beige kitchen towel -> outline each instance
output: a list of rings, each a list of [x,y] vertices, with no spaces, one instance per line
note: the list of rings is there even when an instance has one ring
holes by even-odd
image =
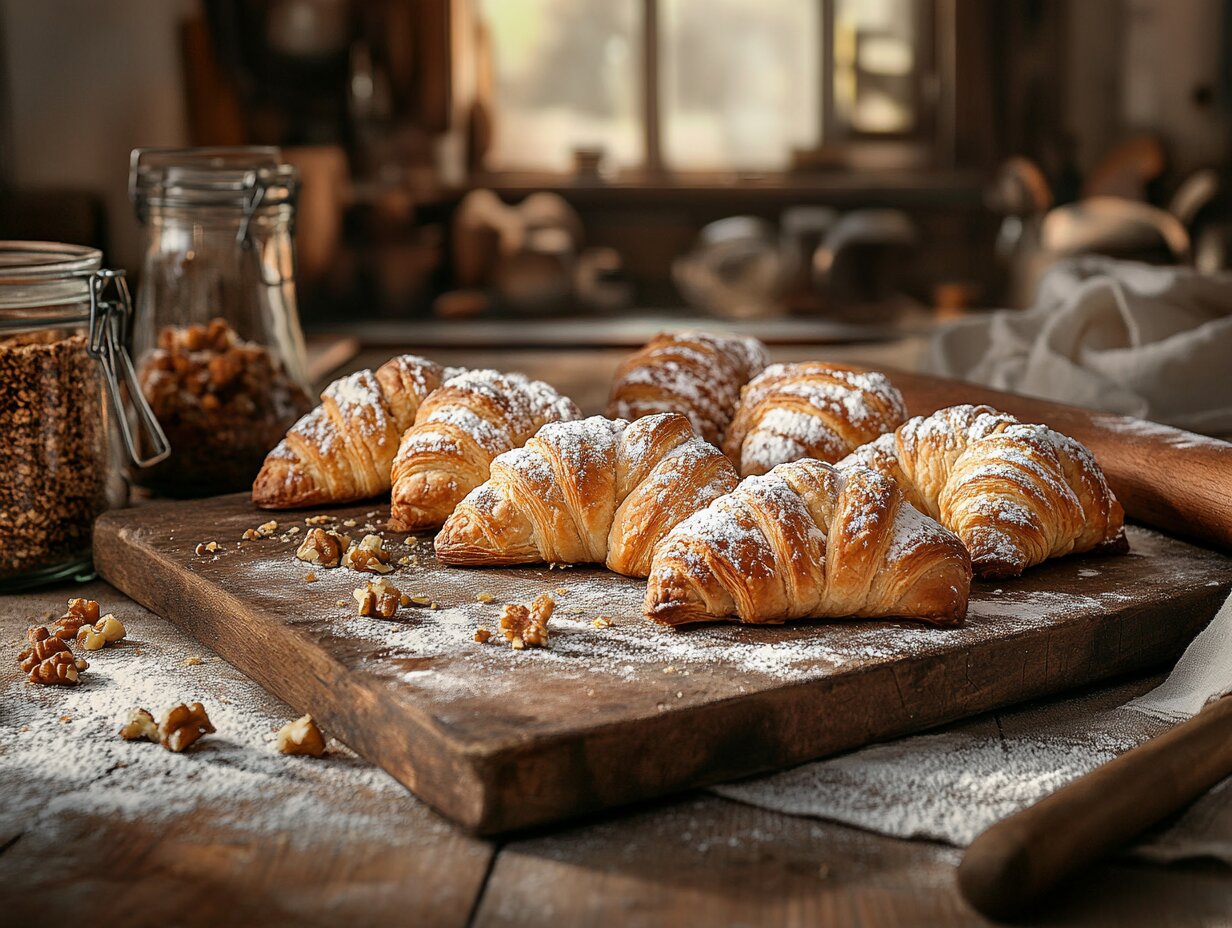
[[[987,716],[931,734],[906,738],[759,778],[712,788],[721,796],[777,811],[827,819],[897,837],[933,839],[965,847],[986,828],[1197,712],[1209,700],[1232,691],[1232,602],[1230,598],[1205,630],[1191,644],[1165,682],[1144,693],[1157,679],[1104,688],[1087,694]],[[1143,839],[1131,850],[1134,856],[1159,861],[1209,856],[1232,864],[1232,779],[1227,779],[1195,803],[1179,819]]]
[[[936,374],[1057,401],[1158,421],[1196,432],[1220,436],[1232,435],[1232,274],[1205,275],[1188,268],[1163,267],[1090,256],[1061,261],[1043,277],[1034,306],[1026,310],[1003,310],[954,322],[937,333],[926,367]]]

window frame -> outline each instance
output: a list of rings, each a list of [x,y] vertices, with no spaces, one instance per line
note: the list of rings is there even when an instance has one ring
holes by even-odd
[[[956,0],[915,0],[916,29],[914,87],[916,118],[913,129],[895,133],[860,131],[840,123],[834,100],[833,38],[836,0],[815,0],[821,7],[819,42],[825,54],[821,74],[821,144],[811,153],[818,167],[759,171],[676,169],[666,163],[663,154],[662,59],[660,53],[660,0],[639,0],[641,20],[640,46],[642,161],[639,167],[622,169],[612,184],[621,186],[686,187],[726,186],[743,179],[791,187],[793,179],[813,178],[834,168],[846,168],[860,160],[862,169],[881,177],[896,172],[923,172],[954,168],[954,72],[953,49],[956,26]],[[568,183],[574,172],[484,167],[479,177],[495,184],[534,177],[543,182]],[[499,109],[492,117],[499,120]]]

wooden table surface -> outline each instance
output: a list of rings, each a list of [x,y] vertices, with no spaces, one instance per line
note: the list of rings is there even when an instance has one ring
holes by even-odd
[[[847,827],[764,811],[705,794],[689,795],[578,824],[497,842],[475,839],[453,828],[386,777],[335,744],[324,759],[285,758],[222,729],[167,769],[195,784],[189,795],[207,798],[166,808],[143,809],[140,796],[175,795],[166,784],[152,784],[143,754],[100,771],[77,763],[56,771],[5,763],[5,755],[22,757],[22,739],[54,729],[89,751],[91,733],[80,731],[59,700],[82,697],[25,685],[12,658],[0,662],[0,907],[8,924],[238,925],[616,925],[927,925],[989,925],[960,899],[953,879],[961,851],[941,844],[885,838]],[[166,622],[97,581],[0,598],[0,648],[14,655],[28,625],[60,611],[68,595],[95,597],[129,625],[131,641],[93,657],[90,681],[103,703],[116,674],[149,675],[152,703],[190,698],[247,712],[275,727],[292,716],[290,710]],[[1028,923],[1045,925],[1176,926],[1232,924],[1232,873],[1223,865],[1193,863],[1165,867],[1119,862],[1102,865],[1060,894],[1047,912]],[[561,353],[498,360],[550,379],[592,410],[601,403],[608,373],[619,357]],[[259,798],[222,796],[241,752],[262,752],[270,774],[259,783]],[[105,787],[109,796],[127,797],[110,812],[96,793]],[[441,358],[490,364],[493,357]],[[182,666],[187,654],[202,656],[198,666]]]

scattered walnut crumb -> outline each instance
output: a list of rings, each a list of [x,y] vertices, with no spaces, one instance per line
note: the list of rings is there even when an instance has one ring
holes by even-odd
[[[324,568],[336,568],[342,562],[343,554],[351,543],[350,537],[333,531],[314,527],[306,535],[296,552],[295,557],[302,561],[315,564]]]
[[[391,572],[393,568],[389,565],[391,555],[384,547],[382,538],[374,534],[366,534],[359,543],[351,545],[346,551],[342,559],[343,566],[357,571],[382,574]]]
[[[160,739],[157,725],[152,715],[148,710],[141,708],[134,708],[129,711],[128,719],[119,731],[120,737],[128,741],[141,740],[146,740],[157,743]]]
[[[323,514],[304,518],[305,524],[309,526],[319,526],[328,524],[334,521],[334,517]]]
[[[301,530],[298,526],[292,526],[286,530],[286,534],[290,536],[299,534]]]
[[[494,595],[489,592],[479,592],[475,598],[477,602],[485,604],[491,603],[495,599]]]
[[[338,599],[340,600],[336,600],[336,605],[341,607],[345,607],[349,604],[347,600],[343,599]]]
[[[255,540],[260,537],[256,531],[251,528],[246,528],[241,537],[244,540]]]
[[[564,587],[558,587],[555,591],[557,594],[562,595],[567,594],[568,590]]]
[[[613,623],[609,617],[604,615],[600,615],[592,621],[592,625],[596,628],[607,628],[612,627]]]
[[[216,730],[210,721],[203,705],[198,701],[189,706],[182,703],[167,710],[159,722],[158,728],[159,742],[168,750],[179,753],[206,734],[212,733]]]
[[[549,639],[547,626],[555,607],[555,600],[546,593],[536,597],[529,607],[519,604],[507,604],[503,607],[500,623],[504,636],[515,650],[521,650],[527,647],[546,647]]]
[[[195,549],[195,555],[200,556],[213,555],[219,548],[217,541],[210,541],[208,542],[202,542],[197,545]]]
[[[675,673],[676,669],[674,666],[670,665],[665,667],[662,672],[666,674]]]
[[[203,659],[199,656],[195,655],[190,655],[182,661],[183,666],[195,666],[203,664]]]
[[[285,725],[277,732],[276,747],[280,753],[290,755],[305,755],[320,758],[325,752],[325,740],[321,731],[309,713]]]
[[[410,566],[413,564],[417,565],[417,560],[413,560],[410,556],[402,556],[397,562],[398,565],[403,567]]]
[[[343,522],[344,527],[354,527],[358,524],[356,519],[348,519]]]
[[[474,632],[474,641],[482,644],[487,642],[491,637],[492,633],[488,628],[480,627]]]
[[[423,593],[410,595],[410,600],[412,604],[420,606],[428,606],[432,602],[431,597]]]
[[[401,603],[401,593],[384,578],[378,578],[355,590],[352,595],[357,604],[357,614],[361,616],[376,617],[388,619],[394,617]]]
[[[271,520],[262,524],[256,528],[256,534],[260,537],[269,537],[277,530],[278,524],[276,520]]]

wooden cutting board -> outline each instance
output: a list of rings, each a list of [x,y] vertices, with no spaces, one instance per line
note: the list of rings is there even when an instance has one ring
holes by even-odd
[[[367,577],[344,569],[317,570],[317,582],[304,582],[308,567],[292,558],[309,513],[275,515],[280,528],[273,538],[240,542],[242,532],[271,518],[240,495],[193,502],[169,502],[109,513],[97,522],[94,552],[99,573],[128,595],[172,621],[399,780],[449,818],[480,833],[493,833],[550,822],[691,787],[778,768],[1173,659],[1213,614],[1232,586],[1232,559],[1144,529],[1130,528],[1131,555],[1059,559],[1015,581],[976,584],[967,625],[947,631],[904,622],[805,622],[777,627],[708,626],[679,630],[654,627],[639,615],[644,583],[589,569],[455,569],[436,564],[428,541],[391,533],[396,556],[419,560],[390,576],[403,592],[428,595],[440,607],[406,607],[393,622],[355,617],[351,593]],[[500,605],[547,591],[558,601],[549,650],[513,651],[497,634],[485,645],[471,640],[479,625],[496,631]],[[370,505],[330,511],[354,534],[382,528],[387,509]],[[213,539],[221,544],[217,556],[197,557],[194,548]],[[599,615],[611,618],[612,628],[591,625]]]

